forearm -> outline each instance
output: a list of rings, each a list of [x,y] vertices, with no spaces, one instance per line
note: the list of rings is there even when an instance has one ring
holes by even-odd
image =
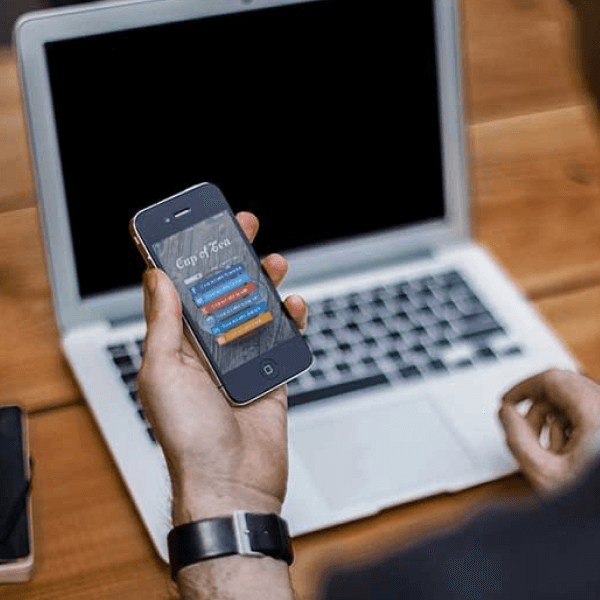
[[[266,557],[231,556],[202,562],[185,568],[180,571],[177,580],[181,595],[181,600],[296,600],[291,585],[288,566],[284,561]]]
[[[182,600],[296,600],[291,585],[288,565],[285,561],[265,556],[248,556],[234,555],[206,560],[180,569],[177,580]],[[204,519],[228,515],[240,510],[261,513],[280,513],[282,503],[255,490],[223,490],[218,494],[209,496],[197,494],[197,490],[209,487],[192,484],[176,486],[173,499],[173,524],[178,525]]]

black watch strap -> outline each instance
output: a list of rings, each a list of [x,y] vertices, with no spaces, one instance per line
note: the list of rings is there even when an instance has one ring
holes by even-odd
[[[293,556],[286,522],[275,514],[260,514],[237,511],[232,515],[203,520],[175,527],[169,534],[168,541],[171,575],[174,581],[179,570],[184,567],[204,560],[237,554],[251,556],[269,556],[286,561],[288,565],[292,564]]]

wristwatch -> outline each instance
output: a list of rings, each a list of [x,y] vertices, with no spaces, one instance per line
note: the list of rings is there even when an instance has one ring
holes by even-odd
[[[258,556],[268,556],[286,561],[289,566],[293,563],[293,556],[287,523],[276,514],[261,514],[237,511],[232,515],[202,520],[172,528],[168,536],[168,545],[172,579],[175,580],[178,572],[182,568],[201,561],[231,555]]]

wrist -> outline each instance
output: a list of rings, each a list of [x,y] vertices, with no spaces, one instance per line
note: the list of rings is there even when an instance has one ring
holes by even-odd
[[[197,593],[207,593],[206,598],[249,599],[264,600],[292,597],[288,566],[294,560],[286,522],[273,515],[238,513],[228,517],[213,518],[177,527],[169,535],[169,552],[173,579],[179,583],[183,598],[198,598]]]
[[[184,483],[174,487],[172,505],[172,519],[174,527],[184,524],[206,519],[232,514],[236,511],[243,511],[267,514],[281,515],[282,502],[276,497],[264,491],[240,484],[207,482],[205,486],[191,483]]]

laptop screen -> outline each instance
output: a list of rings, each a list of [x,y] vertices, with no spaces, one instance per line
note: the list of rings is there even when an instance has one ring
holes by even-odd
[[[143,264],[128,235],[128,220],[137,210],[197,183],[211,181],[221,188],[234,210],[252,210],[262,224],[255,246],[259,255],[302,248],[444,217],[444,205],[432,2],[406,4],[399,13],[395,3],[354,0],[320,0],[47,43],[46,51],[81,298],[139,284]]]

